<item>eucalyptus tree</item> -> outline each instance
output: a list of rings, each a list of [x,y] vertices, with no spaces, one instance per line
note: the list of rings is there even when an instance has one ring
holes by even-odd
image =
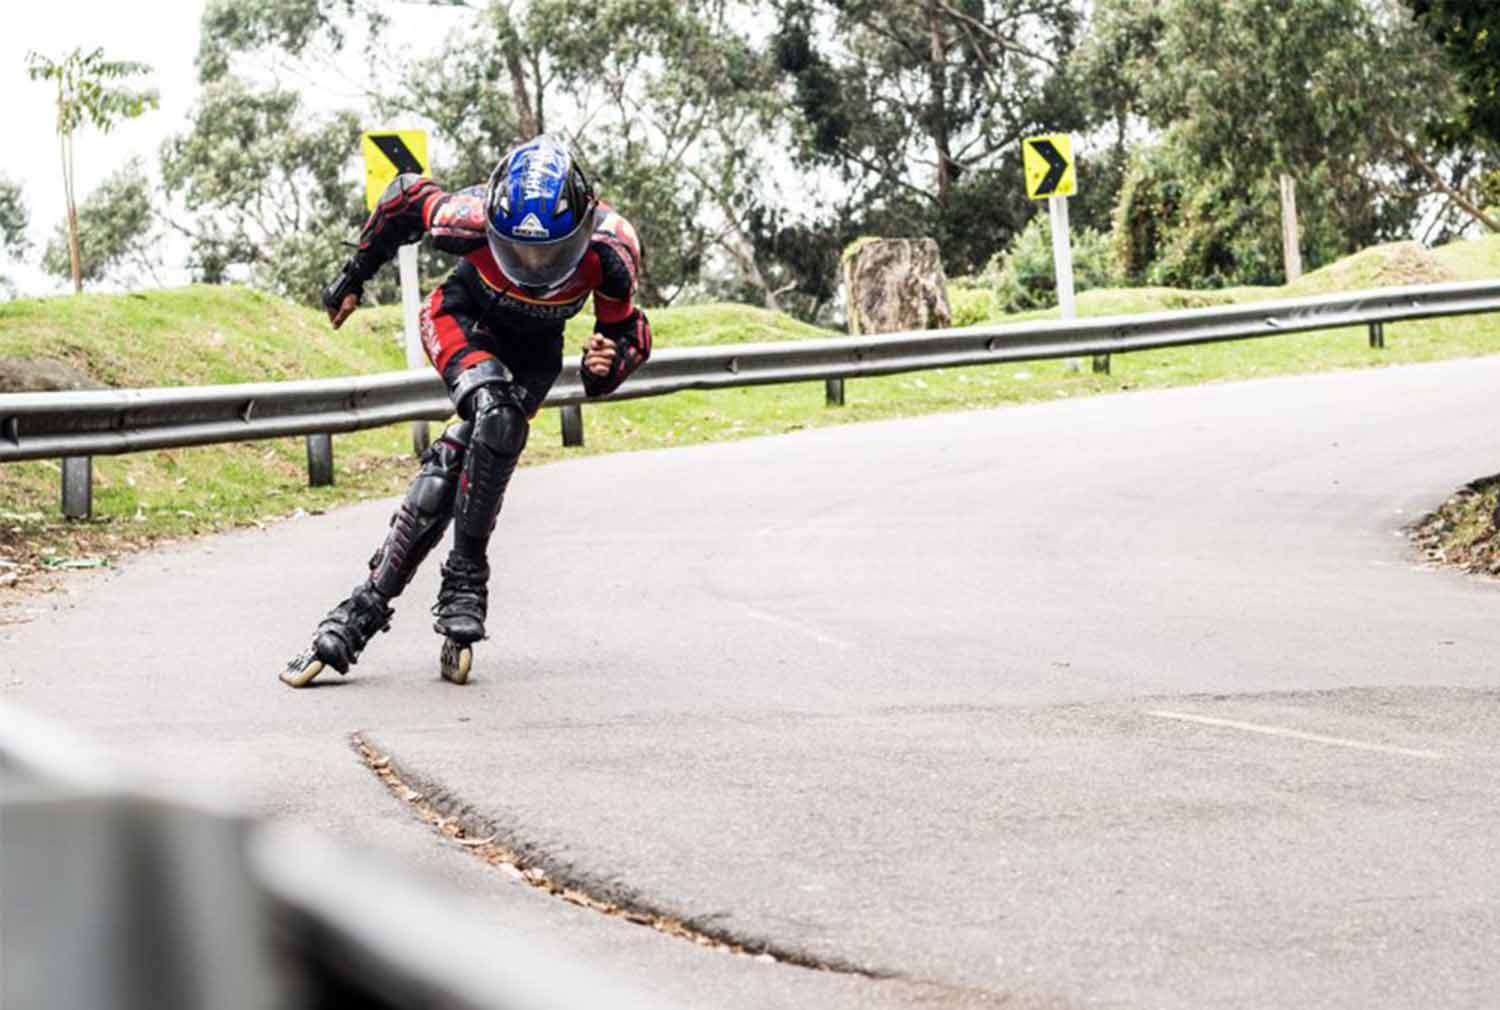
[[[757,260],[751,229],[752,196],[764,188],[764,163],[751,154],[768,136],[775,82],[765,57],[738,26],[753,14],[754,4],[715,0],[687,7],[663,0],[549,0],[429,4],[455,20],[452,38],[433,54],[405,55],[387,31],[389,19],[372,5],[336,0],[212,0],[204,16],[198,63],[200,76],[209,83],[271,69],[282,78],[312,61],[325,64],[358,45],[374,71],[359,86],[368,105],[386,122],[417,120],[433,128],[434,176],[448,187],[483,181],[506,147],[544,130],[566,137],[601,181],[605,193],[639,228],[648,255],[643,280],[647,301],[666,301],[703,288],[705,265],[740,276],[770,305],[777,295]],[[221,203],[245,206],[246,194],[231,191]],[[183,150],[188,162],[208,152]]]
[[[169,139],[161,148],[164,187],[189,213],[168,215],[167,224],[190,240],[194,272],[204,281],[223,281],[232,267],[248,269],[259,284],[287,296],[314,303],[329,270],[345,256],[339,245],[364,218],[361,190],[351,170],[361,127],[352,111],[320,116],[308,112],[298,94],[285,89],[258,87],[235,76],[224,76],[205,86],[185,132]],[[389,282],[384,289],[372,285],[372,294],[389,296]]]
[[[1149,138],[1135,150],[1117,210],[1116,233],[1126,268],[1137,279],[1176,284],[1265,283],[1281,279],[1278,177],[1285,173],[1299,180],[1298,202],[1306,253],[1313,266],[1378,241],[1409,237],[1434,198],[1447,200],[1460,190],[1469,167],[1456,160],[1445,164],[1430,131],[1435,119],[1458,102],[1452,75],[1436,57],[1435,47],[1393,0],[1097,0],[1089,36],[1072,66],[1097,115],[1118,124],[1134,118]]]
[[[1019,142],[1030,134],[1077,129],[1085,113],[1067,78],[1066,63],[1084,28],[1083,3],[1069,0],[778,0],[775,52],[797,110],[796,131],[800,161],[833,170],[843,190],[844,221],[829,215],[830,226],[932,236],[942,243],[946,263],[959,270],[976,269],[1022,227],[1034,211],[1020,189]],[[849,222],[848,208],[860,217]]]
[[[29,241],[26,234],[30,219],[21,184],[0,173],[0,258],[13,259],[25,254],[29,248]],[[15,287],[6,276],[0,274],[0,288],[12,293]]]

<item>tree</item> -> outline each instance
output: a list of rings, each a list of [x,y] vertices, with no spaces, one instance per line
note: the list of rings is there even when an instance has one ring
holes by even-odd
[[[30,218],[21,185],[7,176],[0,174],[0,252],[9,255],[24,253],[28,247],[26,232]]]
[[[686,7],[664,0],[535,0],[525,5],[495,2],[466,4],[470,20],[454,44],[432,57],[400,60],[388,54],[370,56],[383,70],[366,96],[385,121],[414,119],[432,124],[435,150],[449,153],[433,165],[433,177],[450,188],[484,181],[505,149],[545,129],[565,137],[594,175],[607,199],[638,226],[646,252],[641,291],[647,302],[665,302],[702,288],[701,273],[712,259],[714,275],[742,275],[763,300],[774,305],[776,293],[758,270],[749,214],[764,175],[749,151],[766,141],[765,102],[776,98],[770,66],[738,29],[752,5],[722,0]],[[370,18],[368,5],[334,0],[214,0],[205,16],[198,68],[206,80],[227,80],[239,57],[294,59],[340,50],[357,36],[377,40],[384,24]]]
[[[781,102],[772,65],[738,26],[752,13],[749,5],[721,0],[686,6],[664,0],[535,0],[523,25],[526,43],[541,55],[557,94],[584,112],[564,129],[604,183],[609,199],[637,225],[646,253],[643,292],[647,301],[667,304],[687,291],[721,288],[727,278],[771,308],[779,308],[777,289],[758,257],[750,226],[756,195],[769,189],[770,136]]]
[[[1461,164],[1438,165],[1428,129],[1436,110],[1452,105],[1452,79],[1434,58],[1433,47],[1388,0],[1233,0],[1160,0],[1145,4],[1124,0],[1098,0],[1092,32],[1073,68],[1096,103],[1094,115],[1123,125],[1136,118],[1155,133],[1154,141],[1135,152],[1117,210],[1117,236],[1132,276],[1161,283],[1263,283],[1280,280],[1275,182],[1283,172],[1300,180],[1299,209],[1309,261],[1315,265],[1378,241],[1408,236],[1424,201],[1457,191]]]
[[[1494,168],[1495,153],[1500,149],[1500,7],[1480,0],[1407,0],[1421,26],[1439,46],[1449,66],[1455,73],[1464,101],[1432,126],[1432,134],[1444,149],[1472,162],[1472,148],[1480,146],[1488,156],[1489,169],[1481,174],[1475,193],[1449,193],[1455,204],[1492,230],[1500,230],[1500,171]]]
[[[53,60],[33,51],[27,57],[29,77],[33,80],[46,80],[55,83],[57,112],[56,129],[60,141],[70,264],[76,294],[82,291],[78,220],[74,183],[74,135],[81,126],[88,124],[107,134],[120,119],[136,118],[160,103],[155,90],[139,90],[117,83],[151,73],[151,67],[141,63],[105,60],[101,48],[86,53],[78,47],[59,60]]]
[[[1082,21],[1081,5],[1073,0],[915,0],[897,5],[871,0],[779,0],[775,52],[797,108],[796,134],[802,163],[832,167],[849,191],[850,203],[863,209],[863,220],[843,223],[842,228],[937,237],[946,263],[954,273],[977,269],[1022,227],[1036,210],[1016,193],[1020,139],[1029,134],[1080,127],[1082,110],[1070,94],[1062,65],[1075,44]]]
[[[1444,57],[1457,73],[1465,102],[1447,120],[1445,126],[1450,135],[1476,134],[1491,144],[1500,144],[1500,8],[1490,0],[1405,0],[1420,25],[1440,47]]]
[[[364,218],[362,194],[351,169],[358,148],[359,122],[353,113],[344,111],[319,120],[306,113],[297,94],[279,89],[258,89],[237,77],[226,77],[206,86],[192,114],[189,131],[166,141],[161,154],[166,192],[181,200],[191,214],[168,223],[191,241],[194,273],[207,282],[221,282],[232,267],[246,268],[257,283],[284,296],[315,303],[322,285],[348,251],[340,251],[340,242],[355,232]],[[369,287],[375,298],[391,295],[388,280]]]
[[[111,276],[125,283],[145,276],[158,281],[160,237],[156,214],[152,205],[152,186],[139,159],[132,159],[111,175],[80,204],[77,213],[79,240],[76,270],[83,281],[96,282]],[[59,223],[43,254],[42,269],[62,279],[73,275],[75,264],[67,221]]]
[[[0,173],[0,257],[7,259],[24,254],[30,248],[26,233],[29,224],[29,214],[20,184]],[[14,292],[14,286],[8,277],[0,274],[0,291],[6,291],[10,297]]]

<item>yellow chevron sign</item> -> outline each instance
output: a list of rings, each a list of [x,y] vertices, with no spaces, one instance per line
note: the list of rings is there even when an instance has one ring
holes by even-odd
[[[1044,199],[1056,196],[1073,196],[1076,192],[1076,176],[1070,135],[1064,133],[1027,138],[1022,143],[1023,161],[1027,196],[1032,199]]]
[[[366,169],[366,196],[367,208],[373,211],[386,188],[399,174],[412,173],[426,176],[430,174],[430,163],[428,157],[427,134],[422,130],[368,132],[361,135],[361,147]]]

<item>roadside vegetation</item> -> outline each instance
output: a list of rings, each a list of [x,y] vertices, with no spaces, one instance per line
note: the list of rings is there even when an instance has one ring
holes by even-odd
[[[1432,513],[1426,516],[1412,528],[1413,541],[1429,560],[1437,564],[1455,567],[1471,573],[1500,576],[1500,474],[1474,481],[1457,492]]]
[[[533,466],[571,456],[654,448],[781,433],[812,427],[1112,392],[1480,355],[1500,351],[1500,319],[1460,317],[1388,326],[1385,350],[1370,350],[1362,328],[1114,356],[1112,375],[1070,370],[1060,361],[985,366],[850,381],[845,408],[824,407],[822,383],[703,392],[585,407],[586,447],[562,450],[556,410],[538,417],[525,461]],[[338,436],[334,488],[307,488],[303,441],[292,439],[106,457],[95,460],[95,519],[65,523],[58,513],[59,463],[46,461],[0,466],[0,587],[48,567],[93,564],[144,543],[268,521],[399,491],[413,470],[406,425]],[[218,285],[139,293],[21,300],[0,304],[0,360],[57,359],[101,385],[120,387],[247,382],[387,371],[403,368],[398,308],[362,310],[337,334],[318,313],[250,289]],[[1411,242],[1371,248],[1281,288],[1245,287],[1202,292],[1160,288],[1092,290],[1079,296],[1080,315],[1135,313],[1410,283],[1479,279],[1500,275],[1500,236],[1427,250]],[[764,309],[729,303],[660,309],[651,313],[659,347],[805,339],[829,332]],[[958,322],[968,324],[1046,318],[1056,311],[1003,315],[994,292],[980,278],[956,282],[951,293]],[[570,345],[580,344],[592,323],[581,317],[570,325]]]

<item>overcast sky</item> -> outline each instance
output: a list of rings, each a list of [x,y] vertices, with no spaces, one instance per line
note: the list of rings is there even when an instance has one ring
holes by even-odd
[[[43,3],[6,3],[5,31],[0,33],[0,94],[6,97],[6,136],[0,157],[0,172],[21,183],[31,216],[32,262],[65,214],[59,148],[55,130],[54,94],[45,83],[31,81],[26,74],[26,53],[33,50],[55,59],[77,47],[103,46],[107,59],[139,61],[153,66],[150,84],[160,92],[161,108],[124,122],[106,136],[86,127],[76,138],[76,193],[80,200],[130,157],[140,155],[155,175],[161,141],[184,128],[198,91],[194,64],[204,0],[49,0]],[[438,44],[448,30],[468,15],[461,10],[425,8],[388,0],[394,35],[418,54]],[[46,276],[33,264],[0,265],[0,272],[11,277],[24,294],[67,290],[67,284]],[[341,83],[304,97],[313,109],[323,109],[356,104]],[[358,77],[359,67],[350,65],[345,72]],[[400,124],[369,124],[373,128]]]
[[[102,46],[108,58],[143,62],[153,65],[152,83],[161,92],[161,109],[120,125],[107,136],[87,128],[76,137],[76,188],[80,199],[123,162],[137,154],[153,164],[161,141],[184,124],[196,90],[194,64],[202,0],[159,0],[150,4],[102,0],[49,0],[45,3],[8,4],[6,31],[0,34],[0,93],[6,96],[7,139],[0,171],[21,183],[31,215],[30,236],[39,249],[65,214],[59,147],[55,131],[55,97],[46,84],[28,79],[24,57],[33,49],[55,59],[76,47]],[[33,267],[12,266],[7,271],[27,293],[63,289]]]

